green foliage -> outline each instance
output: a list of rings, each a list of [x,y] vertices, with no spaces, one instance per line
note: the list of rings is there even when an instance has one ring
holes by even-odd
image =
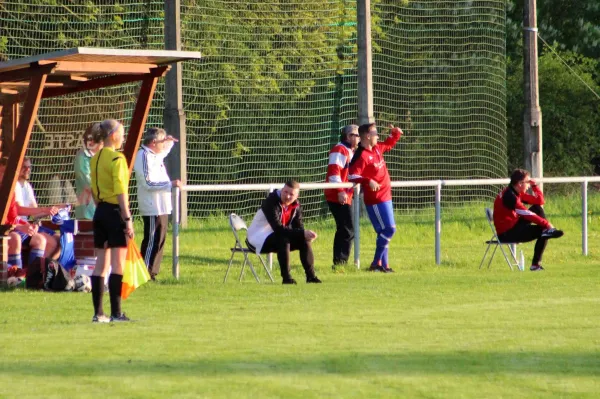
[[[591,174],[590,158],[600,153],[600,125],[598,117],[600,106],[600,75],[598,65],[600,61],[600,27],[597,22],[600,18],[600,3],[594,0],[551,0],[537,2],[537,12],[539,35],[554,47],[574,71],[570,71],[540,40],[539,62],[540,103],[542,114],[544,172],[549,175],[576,175]],[[523,48],[522,41],[523,1],[509,0],[507,4],[507,47],[508,63],[507,70],[508,160],[509,170],[515,167],[522,167],[524,158],[522,141],[523,123]],[[575,75],[580,76],[592,89],[587,88]]]
[[[329,2],[314,1],[304,2],[281,1],[264,2],[227,2],[227,6],[201,1],[187,1],[183,3],[182,24],[185,50],[200,50],[205,58],[201,64],[186,66],[186,78],[191,82],[202,82],[186,90],[185,104],[195,104],[192,116],[188,118],[188,147],[190,153],[203,153],[203,159],[191,160],[193,173],[188,175],[195,183],[210,181],[230,182],[237,181],[263,181],[268,178],[282,177],[290,171],[290,164],[298,163],[304,158],[290,151],[283,161],[272,156],[270,171],[265,171],[266,175],[256,170],[255,164],[264,162],[266,153],[274,151],[261,145],[266,141],[284,140],[298,133],[298,126],[288,123],[306,108],[308,120],[319,118],[310,105],[331,107],[331,99],[322,100],[323,96],[331,97],[330,93],[339,85],[338,76],[343,76],[354,60],[345,58],[350,37],[355,36],[355,25],[347,23],[355,20],[345,1]],[[235,171],[222,161],[229,156],[237,159]],[[235,136],[235,143],[231,144],[231,136]]]
[[[591,158],[600,153],[600,100],[553,53],[546,53],[539,58],[540,105],[542,110],[544,165],[545,174],[552,176],[587,175],[592,174]],[[522,134],[523,128],[523,79],[521,62],[512,61],[507,83],[509,96],[507,101],[509,153],[509,169],[523,166]],[[600,94],[600,87],[593,77],[599,66],[598,61],[570,52],[563,52],[559,54],[583,81],[595,91]]]
[[[600,26],[598,22],[600,18],[600,3],[596,0],[546,0],[537,2],[537,17],[540,36],[549,43],[556,42],[561,51],[572,51],[591,58],[600,59]],[[510,57],[522,56],[523,0],[507,0],[507,52]]]
[[[0,36],[5,35],[9,40],[4,50],[0,44],[0,58],[3,53],[13,58],[25,57],[45,51],[76,47],[144,48],[148,45],[149,28],[162,30],[162,11],[156,11],[156,7],[150,5],[150,1],[135,1],[47,0],[30,0],[26,2],[22,1],[0,2]]]

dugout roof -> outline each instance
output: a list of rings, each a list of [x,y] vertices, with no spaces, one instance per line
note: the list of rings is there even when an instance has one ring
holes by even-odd
[[[0,127],[3,141],[10,141],[11,150],[3,181],[0,187],[0,212],[3,225],[7,216],[9,200],[13,192],[29,141],[33,125],[42,99],[60,96],[134,82],[142,82],[124,147],[124,153],[131,171],[136,151],[139,145],[158,79],[168,72],[172,63],[201,58],[201,54],[196,52],[161,50],[132,50],[89,48],[73,48],[9,61],[0,62]]]

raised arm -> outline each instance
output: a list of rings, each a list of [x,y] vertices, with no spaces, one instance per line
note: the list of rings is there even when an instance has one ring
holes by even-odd
[[[539,188],[535,183],[535,182],[531,180],[530,182],[532,191],[533,191],[533,195],[532,195],[525,193],[521,194],[521,201],[528,204],[533,205],[544,205],[545,202],[544,197],[542,192]]]
[[[386,152],[392,149],[403,134],[402,130],[398,127],[394,127],[393,125],[389,125],[389,126],[391,130],[389,135],[383,143],[379,143],[378,145],[382,152]]]

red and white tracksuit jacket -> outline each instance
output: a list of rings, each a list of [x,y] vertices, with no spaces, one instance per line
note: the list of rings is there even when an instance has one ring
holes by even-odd
[[[342,141],[334,146],[329,153],[329,159],[326,177],[326,183],[343,183],[348,182],[348,174],[350,163],[354,154],[348,143]],[[335,189],[324,189],[326,201],[331,202],[338,203],[338,193],[346,191],[348,197],[345,204],[352,204],[353,188],[339,188]]]
[[[523,193],[519,194],[510,185],[501,192],[496,198],[494,204],[494,208],[493,219],[496,230],[499,235],[513,228],[518,222],[522,218],[532,223],[543,226],[545,228],[549,228],[550,224],[547,220],[530,211],[524,206],[524,202],[531,205],[544,205],[544,197],[542,191],[533,183],[531,187],[534,195]]]
[[[392,199],[391,188],[391,182],[388,170],[382,154],[392,149],[401,136],[401,130],[397,128],[393,128],[391,133],[383,143],[379,143],[369,150],[359,145],[350,165],[348,180],[356,183],[360,183],[364,194],[364,201],[366,205],[375,205]],[[380,185],[379,191],[372,191],[368,184],[371,179]]]

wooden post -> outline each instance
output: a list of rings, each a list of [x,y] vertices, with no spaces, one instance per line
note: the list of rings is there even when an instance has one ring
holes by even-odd
[[[14,140],[14,144],[9,157],[7,166],[5,170],[4,177],[0,185],[0,210],[2,217],[1,224],[5,224],[10,204],[18,177],[18,171],[21,169],[23,158],[27,149],[34,121],[37,114],[47,76],[53,67],[40,69],[37,74],[32,75],[23,109],[22,115],[19,121]]]
[[[0,129],[2,130],[2,154],[10,154],[10,151],[13,145],[14,140],[19,119],[19,104],[15,102],[16,103],[6,104],[2,105],[1,125]]]
[[[133,168],[134,163],[148,115],[152,100],[157,84],[158,78],[164,75],[170,67],[164,66],[155,69],[142,80],[142,84],[138,96],[135,108],[132,117],[123,153],[128,163],[130,175]]]
[[[370,0],[357,0],[357,30],[358,58],[358,124],[374,123],[373,106],[372,64],[371,25]]]
[[[182,64],[179,62],[172,65],[172,69],[167,74],[165,80],[165,96],[164,125],[167,133],[178,139],[166,160],[166,164],[171,180],[178,179],[187,185],[187,163],[186,140],[186,119],[183,107],[182,68]],[[181,51],[181,29],[180,0],[165,0],[164,8],[165,12],[165,49]],[[183,227],[187,227],[187,191],[182,190],[180,194],[180,222]]]
[[[524,166],[531,174],[532,178],[539,178],[543,177],[542,127],[542,115],[539,103],[538,64],[537,31],[536,0],[525,0],[524,9],[523,35],[524,49],[524,94],[525,108],[523,125],[524,129],[523,141],[524,147]]]

